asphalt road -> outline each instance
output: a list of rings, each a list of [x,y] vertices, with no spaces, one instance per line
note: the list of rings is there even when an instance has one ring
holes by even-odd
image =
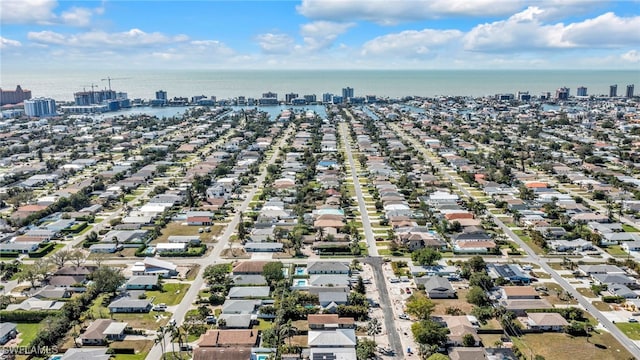
[[[526,252],[529,257],[533,259],[565,290],[571,294],[587,312],[593,316],[632,354],[640,359],[640,348],[623,333],[609,320],[560,275],[548,265],[546,259],[540,257],[516,234],[497,217],[493,213],[487,212],[493,219],[496,224],[514,241]],[[438,167],[442,174],[463,193],[472,199],[473,197],[463,186],[450,175],[442,165],[434,163],[431,164]],[[391,127],[395,129],[397,133],[409,141],[413,143],[415,147],[421,151],[428,159],[429,155],[425,148],[413,138],[400,129],[393,123]]]
[[[403,353],[402,343],[399,335],[396,329],[397,327],[396,321],[393,310],[393,305],[390,298],[385,277],[382,269],[383,259],[380,257],[368,257],[361,260],[361,262],[371,265],[374,273],[374,281],[380,297],[380,306],[384,315],[384,322],[388,337],[390,347],[394,350],[396,357],[400,356],[401,357]]]
[[[353,181],[362,221],[366,240],[368,245],[368,252],[370,256],[378,256],[377,246],[375,242],[375,238],[372,230],[370,221],[358,177],[357,176],[355,168],[355,164],[349,141],[349,136],[346,123],[341,122],[339,126],[345,149],[351,169],[351,174]],[[347,113],[351,118],[351,113]]]
[[[240,207],[236,209],[236,213],[228,224],[223,234],[219,237],[218,241],[209,255],[205,258],[197,260],[200,268],[195,280],[191,284],[185,296],[174,312],[173,317],[176,321],[177,326],[181,325],[187,312],[196,298],[198,293],[204,284],[203,274],[206,267],[221,262],[220,255],[227,245],[230,237],[235,231],[240,219],[239,214],[247,209],[253,197],[264,182],[267,173],[265,165],[263,169],[256,181],[256,186],[250,189]],[[274,163],[278,156],[283,145],[294,129],[293,125],[290,125],[281,138],[276,146],[276,150],[266,164],[267,166]],[[156,344],[147,355],[146,360],[160,360],[162,356],[162,351],[160,345]],[[170,345],[170,335],[165,336],[165,343]]]
[[[366,242],[367,240],[369,256],[361,261],[371,265],[374,273],[374,280],[380,296],[380,305],[384,315],[384,321],[390,346],[393,350],[397,357],[403,355],[402,343],[399,335],[396,329],[395,317],[393,311],[392,304],[387,287],[387,285],[382,268],[383,260],[378,254],[377,247],[365,203],[362,191],[356,171],[355,164],[350,144],[350,137],[347,131],[347,123],[341,122],[339,126],[345,149],[351,169],[351,174],[353,181],[362,221]],[[351,114],[347,112],[347,115],[352,118]]]

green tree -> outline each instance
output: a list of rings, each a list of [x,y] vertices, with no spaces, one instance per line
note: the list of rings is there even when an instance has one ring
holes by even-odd
[[[467,262],[473,272],[480,272],[485,270],[486,268],[486,264],[484,260],[481,256],[476,255],[476,256],[471,257]]]
[[[442,254],[437,250],[430,248],[425,248],[414,251],[411,255],[412,261],[424,266],[433,266],[436,262],[442,258]]]
[[[288,321],[281,325],[280,330],[280,336],[288,339],[289,346],[291,346],[291,338],[298,333],[298,329],[292,324],[292,320],[290,318]]]
[[[415,292],[406,300],[406,312],[414,316],[420,320],[425,320],[429,319],[435,307],[435,304],[421,292]]]
[[[357,338],[356,351],[357,360],[366,360],[371,359],[375,357],[375,351],[377,345],[375,341],[370,339],[364,338]]]
[[[283,263],[278,261],[279,262],[270,262],[266,264],[263,269],[263,275],[269,284],[273,286],[280,280],[284,279],[284,275],[282,271]]]
[[[368,335],[373,337],[374,343],[375,341],[375,336],[381,334],[382,332],[382,328],[381,324],[377,318],[373,318],[368,321],[367,326],[367,333]]]
[[[487,273],[483,272],[476,272],[471,275],[469,279],[469,285],[472,286],[477,286],[485,290],[488,290],[494,287],[493,281],[489,275]]]
[[[46,274],[48,273],[49,269],[49,263],[44,259],[38,259],[30,266],[25,266],[22,271],[18,273],[17,278],[18,281],[27,281],[31,283],[31,287],[34,288],[37,282],[42,281],[46,278]]]
[[[462,336],[462,343],[464,347],[472,347],[476,345],[476,341],[473,335],[469,333],[466,334]]]
[[[490,300],[485,291],[480,287],[476,286],[472,286],[468,293],[467,292],[466,300],[470,303],[480,307],[486,306],[490,304]]]
[[[430,320],[423,320],[413,323],[411,327],[414,339],[417,343],[422,344],[436,345],[441,346],[445,344],[447,340],[448,329],[439,323],[429,319]]]
[[[106,266],[102,266],[97,269],[91,274],[91,278],[93,281],[93,285],[96,290],[100,293],[113,293],[115,294],[117,290],[126,280],[120,268],[110,267]]]
[[[358,280],[356,285],[354,289],[357,293],[364,294],[366,293],[366,288],[362,276],[358,276]]]

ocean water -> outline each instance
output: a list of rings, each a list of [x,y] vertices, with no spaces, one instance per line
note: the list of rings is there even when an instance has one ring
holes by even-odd
[[[557,88],[564,86],[571,88],[571,95],[575,95],[577,86],[587,86],[589,95],[608,94],[610,85],[618,84],[618,96],[625,94],[627,84],[635,84],[636,93],[640,92],[640,71],[582,70],[381,70],[292,70],[257,70],[253,71],[219,70],[142,70],[102,71],[93,69],[80,71],[14,72],[0,70],[0,88],[13,90],[17,84],[32,91],[34,97],[51,97],[59,101],[72,101],[74,92],[91,89],[92,83],[98,89],[108,88],[108,82],[101,79],[112,77],[111,89],[128,93],[129,98],[153,99],[157,90],[165,90],[170,98],[201,95],[228,98],[239,96],[258,98],[267,91],[277,92],[279,98],[284,99],[285,93],[293,92],[300,95],[315,94],[320,101],[323,93],[341,94],[341,89],[348,86],[354,88],[355,96],[374,95],[386,97],[454,95],[471,96],[480,96],[528,91],[534,96],[547,91],[554,93]]]

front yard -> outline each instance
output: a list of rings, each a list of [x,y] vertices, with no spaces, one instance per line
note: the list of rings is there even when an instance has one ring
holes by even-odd
[[[181,283],[164,283],[163,286],[163,291],[153,290],[155,291],[146,291],[147,298],[152,300],[154,304],[164,303],[170,306],[179,304],[182,300],[188,289],[191,284]]]

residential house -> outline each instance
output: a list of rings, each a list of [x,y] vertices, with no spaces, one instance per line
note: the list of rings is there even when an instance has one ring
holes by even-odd
[[[119,322],[109,319],[96,319],[88,326],[84,333],[80,335],[80,338],[83,346],[94,345],[102,345],[106,344],[108,340],[124,340],[124,331],[127,326],[127,323]]]
[[[17,324],[9,322],[4,322],[0,323],[0,345],[4,345],[5,344],[9,341],[13,339],[17,336]]]
[[[463,315],[461,316],[444,316],[440,319],[447,325],[445,326],[449,329],[448,340],[448,344],[454,346],[463,346],[464,344],[463,340],[466,334],[470,334],[475,339],[474,346],[479,346],[481,341],[477,333],[477,329],[472,325],[467,316]]]
[[[540,331],[552,331],[559,332],[563,331],[569,324],[559,313],[531,312],[527,313],[527,317],[524,323],[528,329]]]
[[[107,306],[111,313],[145,313],[149,312],[152,308],[151,300],[145,299],[135,299],[128,297],[121,297],[111,302],[108,306]]]
[[[32,297],[25,300],[18,304],[10,304],[4,309],[7,311],[23,310],[26,311],[36,311],[57,310],[61,310],[65,303],[61,301],[47,300],[42,300],[35,297]]]
[[[155,290],[158,286],[158,274],[152,275],[135,275],[128,279],[124,287],[128,290]]]
[[[76,348],[72,347],[67,350],[62,356],[59,360],[84,360],[88,359],[95,360],[109,360],[112,355],[107,353],[108,349],[107,347],[95,348]]]
[[[199,348],[224,347],[248,348],[250,351],[250,348],[257,345],[259,340],[258,332],[255,330],[207,330],[207,332],[202,335],[197,343]],[[223,357],[221,358],[225,359],[227,358]]]
[[[261,298],[268,298],[269,296],[270,290],[269,286],[234,286],[229,290],[228,297],[230,299],[238,299]]]
[[[356,347],[356,337],[354,329],[342,328],[338,328],[330,330],[310,330],[308,333],[308,345],[310,349],[310,359],[325,359],[329,358],[337,360],[350,360],[356,358],[355,345]]]
[[[355,329],[356,326],[354,318],[348,317],[340,317],[336,314],[309,314],[307,318],[310,330],[319,330],[339,328],[346,328]]]
[[[307,272],[309,275],[324,274],[349,274],[350,272],[349,266],[346,263],[329,261],[316,261],[308,264],[307,268]]]
[[[456,298],[456,292],[453,288],[448,279],[438,276],[432,276],[424,283],[425,291],[429,298],[433,299],[450,298]]]
[[[132,268],[132,275],[157,275],[161,277],[167,278],[175,276],[178,274],[176,265],[170,262],[151,257],[147,257],[141,262],[136,262]]]

